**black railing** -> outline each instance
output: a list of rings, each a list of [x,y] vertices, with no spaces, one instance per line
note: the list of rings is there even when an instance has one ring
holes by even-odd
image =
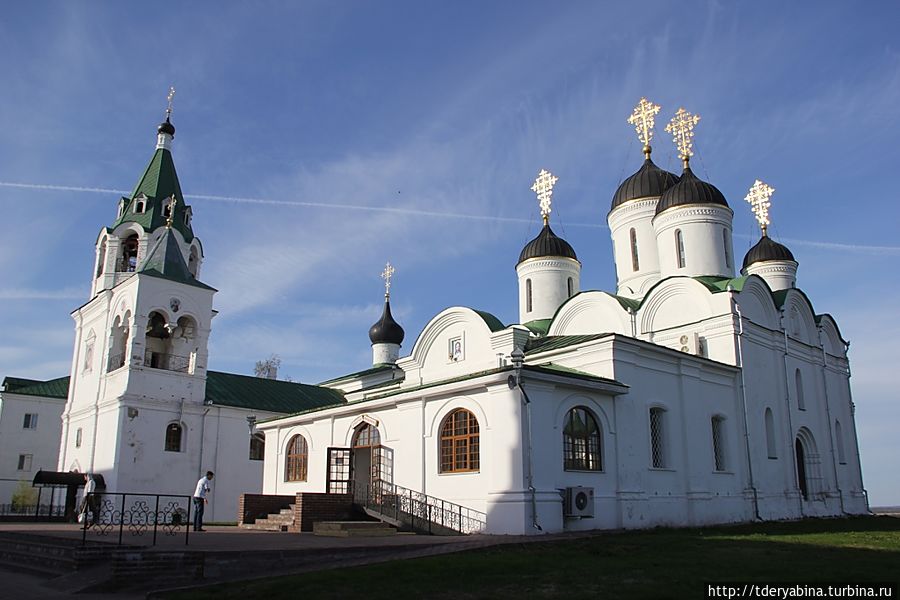
[[[167,536],[178,536],[184,527],[185,546],[189,541],[189,533],[191,521],[191,496],[141,494],[103,492],[88,494],[79,516],[82,523],[84,544],[89,531],[99,536],[118,535],[118,545],[122,545],[126,530],[133,538],[145,536],[152,531],[152,545],[156,545],[159,532]]]
[[[110,355],[107,368],[107,373],[118,369],[124,366],[127,353],[123,352],[115,355]]]
[[[367,508],[371,511],[420,531],[431,533],[449,533],[472,534],[484,532],[486,525],[486,514],[479,511],[394,484],[381,481],[376,481],[370,486],[355,486],[355,502]]]
[[[186,373],[188,373],[190,368],[190,357],[168,354],[147,350],[145,354],[144,366],[153,368]]]

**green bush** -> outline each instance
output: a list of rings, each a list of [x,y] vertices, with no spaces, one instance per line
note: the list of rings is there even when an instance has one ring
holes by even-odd
[[[37,501],[37,492],[28,480],[20,480],[11,498],[11,508],[16,512],[21,511],[28,507],[33,507]]]

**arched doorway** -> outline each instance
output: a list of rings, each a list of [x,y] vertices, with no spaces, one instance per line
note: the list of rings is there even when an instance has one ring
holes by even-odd
[[[804,502],[812,500],[823,490],[823,486],[816,443],[811,431],[803,426],[797,433],[795,440],[795,456],[797,471],[797,484]]]
[[[378,462],[375,455],[379,453],[377,449],[381,446],[380,434],[377,428],[368,422],[364,422],[355,429],[351,444],[353,465],[352,469],[354,486],[359,491],[365,490],[371,487],[374,481],[379,479]]]

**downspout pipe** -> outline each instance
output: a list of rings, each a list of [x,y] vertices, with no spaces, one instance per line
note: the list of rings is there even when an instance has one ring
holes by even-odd
[[[742,344],[743,328],[743,318],[740,307],[732,295],[731,300],[732,306],[738,317],[738,337],[737,342],[738,360],[740,368],[740,394],[743,416],[743,430],[747,460],[749,483],[753,496],[753,508],[756,520],[762,521],[759,510],[758,490],[755,485],[752,463],[751,447],[750,443],[748,421],[749,417],[746,399],[746,392],[745,375]]]
[[[520,391],[525,411],[527,438],[525,446],[526,456],[526,474],[527,488],[529,492],[532,511],[532,528],[543,533],[542,527],[538,524],[536,500],[536,490],[533,484],[533,459],[531,402],[522,384],[521,370],[524,363],[524,353],[521,349],[517,348],[511,353],[510,358],[514,368],[513,380],[510,387],[516,387]]]

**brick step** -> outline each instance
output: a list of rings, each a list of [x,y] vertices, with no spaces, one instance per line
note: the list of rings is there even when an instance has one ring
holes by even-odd
[[[378,537],[395,535],[397,531],[396,528],[385,523],[374,521],[322,521],[313,524],[313,534],[318,536],[339,537]]]
[[[18,549],[7,547],[0,547],[0,561],[9,568],[13,565],[12,570],[25,570],[40,575],[56,576],[77,570],[79,562],[71,555],[55,555],[35,553],[25,549]]]

